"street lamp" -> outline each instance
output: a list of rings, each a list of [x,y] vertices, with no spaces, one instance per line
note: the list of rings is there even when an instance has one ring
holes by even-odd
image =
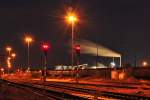
[[[143,67],[148,66],[148,62],[147,61],[143,61],[142,64],[142,66],[145,66]]]
[[[29,47],[30,49],[30,44],[33,40],[32,37],[27,36],[26,38],[25,36],[25,42],[27,43],[28,49],[28,71],[30,68],[30,54]]]
[[[68,12],[67,16],[66,17],[67,22],[70,23],[72,28],[71,27],[72,32],[71,30],[72,36],[71,40],[72,38],[72,60],[71,65],[72,63],[72,67],[73,69],[74,59],[73,47],[74,45],[74,30],[75,24],[78,20],[78,19],[75,13],[71,12]]]
[[[11,58],[10,56],[12,56],[10,54],[12,50],[12,49],[9,45],[8,47],[7,45],[6,50],[8,52],[7,65],[8,69],[8,73],[9,75],[9,70],[11,67],[11,60],[10,62]]]
[[[15,55],[17,54],[13,53],[11,55],[13,59],[17,56]]]
[[[13,58],[12,61],[13,66],[15,62],[14,60],[16,56],[16,54],[14,53],[12,53],[11,56]]]
[[[6,50],[10,56],[10,53],[12,49],[9,45],[7,48],[6,46]]]
[[[9,75],[9,70],[11,67],[11,57],[8,57],[7,60],[8,72]]]

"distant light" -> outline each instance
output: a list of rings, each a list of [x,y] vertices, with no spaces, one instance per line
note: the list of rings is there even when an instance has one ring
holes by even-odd
[[[43,49],[48,49],[50,47],[47,45],[43,45],[43,47],[42,45]]]
[[[49,43],[45,42],[46,43],[42,43],[41,48],[44,52],[47,52],[50,48],[51,47]]]
[[[75,47],[76,53],[80,53],[80,45],[75,45]]]
[[[76,45],[75,48],[76,50],[80,50],[80,45]]]
[[[2,73],[4,70],[4,68],[1,68]]]
[[[26,38],[25,36],[25,42],[30,43],[33,41],[32,37],[27,36]]]
[[[10,60],[11,58],[12,57],[8,57],[7,60]]]
[[[115,67],[116,66],[115,62],[112,62],[110,63],[111,67]]]
[[[148,66],[148,63],[145,61],[143,61],[142,66]]]
[[[6,46],[6,51],[10,52],[12,49],[12,48],[8,46],[7,48]]]
[[[48,50],[49,49],[49,45],[47,44],[43,44],[42,46],[43,50]]]
[[[91,66],[93,67],[89,67],[92,69],[97,69],[97,66]]]
[[[13,53],[10,55],[14,58],[17,56],[15,55],[17,54]]]

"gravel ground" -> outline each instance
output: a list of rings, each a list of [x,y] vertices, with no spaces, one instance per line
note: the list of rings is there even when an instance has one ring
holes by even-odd
[[[51,100],[46,97],[42,96],[41,96],[30,91],[25,89],[18,88],[5,84],[0,83],[0,100]]]

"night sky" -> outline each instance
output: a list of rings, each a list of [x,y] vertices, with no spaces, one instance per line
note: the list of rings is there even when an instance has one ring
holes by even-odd
[[[79,16],[80,22],[76,26],[76,33],[75,37],[79,39],[86,39],[103,45],[122,54],[123,58],[123,63],[131,63],[133,66],[135,54],[137,58],[137,62],[141,60],[141,59],[145,59],[150,58],[150,47],[149,45],[150,41],[149,36],[150,38],[150,6],[149,8],[150,1],[146,0],[0,0],[0,54],[5,54],[5,47],[8,45],[12,46],[13,50],[17,53],[16,66],[27,66],[27,46],[24,42],[23,39],[27,33],[34,37],[34,41],[31,46],[31,66],[39,66],[43,65],[42,60],[43,55],[40,49],[40,42],[45,41],[51,43],[52,47],[49,53],[49,65],[62,64],[60,63],[67,64],[70,60],[69,54],[69,49],[68,42],[71,37],[71,27],[65,22],[63,18],[66,13],[66,9],[70,6],[72,6]]]

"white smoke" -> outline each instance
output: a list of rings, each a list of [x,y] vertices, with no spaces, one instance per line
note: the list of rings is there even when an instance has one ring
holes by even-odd
[[[114,51],[103,46],[99,44],[97,44],[87,40],[83,40],[75,43],[80,44],[81,52],[81,53],[86,54],[90,54],[96,56],[97,56],[97,49],[98,51],[98,56],[109,57],[121,57],[121,54],[118,53]]]

